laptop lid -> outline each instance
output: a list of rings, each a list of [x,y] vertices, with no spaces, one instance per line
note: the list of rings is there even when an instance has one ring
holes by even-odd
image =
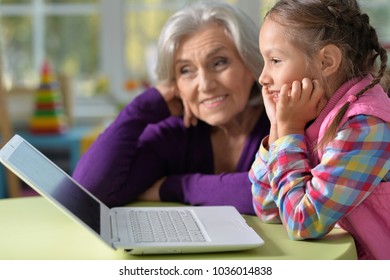
[[[51,203],[60,208],[67,214],[85,226],[89,230],[103,239],[106,244],[112,247],[111,236],[110,209],[87,190],[83,188],[72,178],[19,135],[14,135],[3,147],[0,151],[0,161],[8,168],[35,190],[44,197],[48,199]]]

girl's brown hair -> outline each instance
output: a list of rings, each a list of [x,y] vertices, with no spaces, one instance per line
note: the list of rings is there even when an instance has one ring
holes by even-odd
[[[330,44],[336,45],[342,51],[342,60],[339,73],[342,78],[341,82],[345,82],[353,78],[362,77],[368,74],[372,74],[374,78],[369,85],[364,88],[355,95],[357,99],[368,90],[373,87],[381,81],[382,77],[386,76],[387,62],[387,51],[380,45],[376,31],[370,24],[368,15],[362,12],[356,0],[282,0],[277,2],[271,10],[267,13],[266,17],[286,27],[286,35],[289,41],[305,53],[309,61],[312,59],[313,55],[327,45]],[[339,111],[335,117],[326,133],[319,144],[319,148],[335,137],[339,125],[345,113],[349,107],[350,102],[347,102]],[[376,62],[378,56],[380,61],[379,68]],[[390,89],[385,89],[388,93]]]

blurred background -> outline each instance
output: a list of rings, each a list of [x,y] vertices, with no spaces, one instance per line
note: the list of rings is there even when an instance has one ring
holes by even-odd
[[[68,173],[72,173],[80,157],[122,107],[155,81],[154,73],[156,44],[162,26],[173,13],[197,0],[0,0],[0,148],[15,132],[21,135]],[[390,50],[390,6],[387,0],[360,0],[361,7],[369,14],[373,26],[378,30],[380,41]],[[266,11],[274,4],[276,0],[219,0],[237,6],[260,25]],[[28,195],[30,190],[24,186],[0,165],[0,198]],[[47,113],[39,110],[41,100],[46,100],[49,95],[51,103],[61,104],[46,118]]]
[[[56,74],[68,77],[72,117],[75,123],[96,123],[112,117],[122,105],[129,101],[145,87],[154,82],[154,60],[155,44],[162,26],[170,15],[179,9],[195,1],[191,0],[0,0],[0,49],[3,80],[7,88],[36,88],[40,80],[40,70],[45,60],[49,59]],[[390,7],[387,0],[361,0],[360,3],[370,16],[372,23],[378,30],[383,43],[390,45]],[[265,12],[276,0],[224,0],[239,7],[260,24]],[[21,106],[24,97],[8,98],[13,122],[16,126],[22,126],[32,106]],[[27,105],[32,101],[25,100]]]

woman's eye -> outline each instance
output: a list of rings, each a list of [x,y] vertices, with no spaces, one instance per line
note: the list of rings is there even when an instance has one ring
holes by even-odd
[[[190,68],[188,67],[181,67],[179,70],[179,74],[182,75],[184,75],[190,72]]]
[[[213,64],[215,66],[213,67],[220,68],[224,68],[227,64],[228,63],[228,59],[226,58],[219,58],[215,60]]]

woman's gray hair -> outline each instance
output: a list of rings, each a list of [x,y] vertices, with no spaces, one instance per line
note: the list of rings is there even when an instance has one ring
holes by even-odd
[[[157,60],[156,71],[158,82],[171,82],[174,78],[174,59],[175,53],[183,37],[196,32],[212,23],[217,23],[224,27],[226,31],[231,37],[242,60],[252,73],[255,80],[259,77],[263,67],[263,60],[259,52],[258,37],[259,27],[246,15],[242,11],[227,4],[219,2],[198,2],[175,13],[167,22],[162,29],[158,43],[157,50]]]

